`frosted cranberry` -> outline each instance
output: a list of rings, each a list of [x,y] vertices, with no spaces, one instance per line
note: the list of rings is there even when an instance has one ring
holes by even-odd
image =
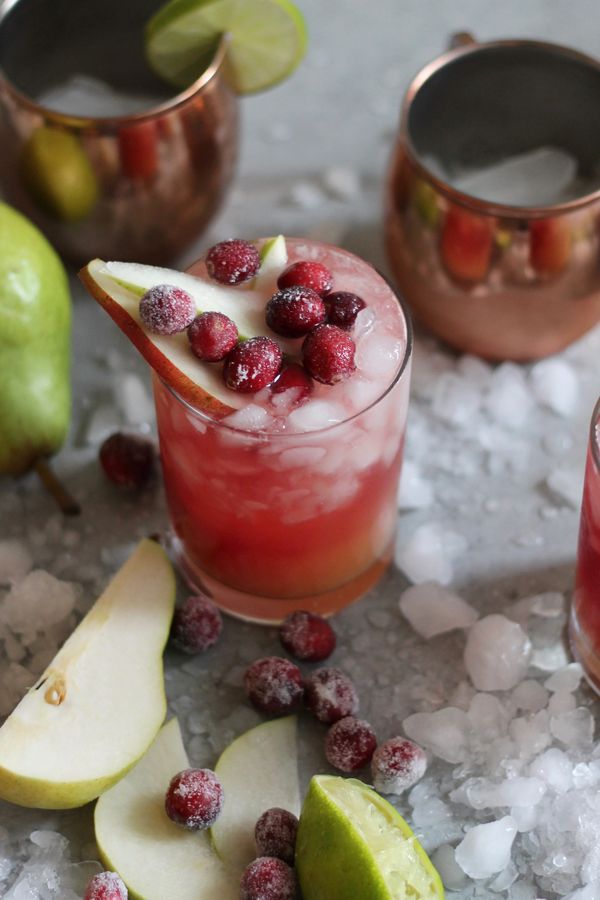
[[[329,657],[335,648],[336,642],[336,636],[330,624],[322,617],[307,611],[297,611],[287,616],[281,625],[279,631],[280,640],[284,648],[297,659],[313,662],[321,661]]]
[[[293,869],[280,859],[265,856],[255,860],[247,866],[242,876],[240,887],[240,900],[295,900],[297,895],[296,878]]]
[[[359,707],[358,696],[352,680],[338,668],[331,667],[318,669],[307,678],[305,684],[305,702],[307,707],[319,721],[330,724],[349,716],[355,715]]]
[[[318,293],[309,287],[296,286],[281,289],[272,296],[266,306],[266,322],[273,331],[280,335],[291,338],[303,337],[315,326],[325,321],[326,313],[325,305]]]
[[[165,797],[165,810],[170,819],[192,831],[206,829],[213,825],[221,811],[223,803],[223,789],[214,772],[208,769],[199,769],[189,768],[179,773],[172,778]]]
[[[371,727],[366,721],[357,719],[352,716],[348,716],[333,724],[327,734],[325,744],[325,752],[328,762],[334,767],[344,772],[354,772],[364,767],[370,761],[377,746],[376,737]]]
[[[83,900],[127,900],[128,896],[128,891],[123,881],[117,873],[108,871],[104,871],[94,876],[87,885]]]
[[[232,319],[222,313],[214,311],[208,311],[197,316],[190,325],[188,329],[188,337],[192,351],[199,359],[210,362],[222,361],[238,342],[238,329]]]
[[[294,862],[296,838],[298,826],[298,818],[287,810],[275,807],[267,810],[260,816],[255,827],[255,838],[257,851],[260,856],[275,857],[282,860],[290,865]]]
[[[243,393],[254,393],[269,385],[276,377],[281,367],[282,357],[281,351],[277,344],[269,338],[260,336],[238,343],[225,358],[223,373],[225,384],[231,389]]]
[[[306,337],[302,345],[303,363],[310,375],[316,380],[325,384],[334,384],[350,376],[356,368],[354,360],[355,346],[354,342],[346,332],[335,325],[322,324],[315,327]]]
[[[139,489],[148,481],[152,473],[154,465],[154,448],[150,441],[137,435],[116,432],[107,438],[101,445],[99,453],[99,460],[102,468],[107,478],[119,487],[134,489]]]
[[[140,298],[139,311],[140,317],[144,326],[153,333],[164,335],[170,335],[185,330],[193,320],[196,314],[196,304],[193,298],[189,293],[182,289],[171,285],[163,284],[151,288]]]
[[[333,284],[333,277],[331,271],[323,264],[313,261],[299,261],[292,264],[282,272],[277,281],[278,288],[284,288],[298,286],[308,287],[323,296],[331,291]]]
[[[290,390],[295,390],[294,399],[295,403],[300,404],[309,396],[313,389],[313,384],[312,380],[306,371],[302,366],[295,363],[291,363],[283,367],[275,380],[271,386],[272,393],[277,394]]]
[[[223,625],[221,613],[211,600],[201,595],[194,595],[188,597],[181,606],[175,610],[171,630],[171,637],[175,646],[187,653],[192,654],[203,652],[216,643],[221,633]]]
[[[223,284],[237,285],[255,276],[260,268],[260,258],[257,248],[252,244],[246,241],[238,239],[233,239],[216,244],[208,250],[206,257],[206,266],[209,276],[214,280]]]
[[[260,710],[269,714],[280,715],[285,714],[298,707],[302,700],[304,692],[304,687],[301,673],[297,666],[288,660],[280,657],[265,657],[254,662],[246,671],[244,681],[246,692],[253,705]]]
[[[366,307],[365,302],[358,296],[350,292],[336,292],[328,295],[325,301],[327,312],[327,322],[348,331],[353,328],[356,318],[359,312]]]
[[[375,750],[372,758],[371,765],[374,787],[379,792],[398,795],[418,782],[424,776],[427,766],[427,757],[425,751],[418,745],[403,737],[395,737],[386,741]]]

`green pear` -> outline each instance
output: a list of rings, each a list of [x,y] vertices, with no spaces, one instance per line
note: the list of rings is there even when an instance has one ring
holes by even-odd
[[[76,222],[87,217],[96,205],[99,193],[96,176],[80,139],[75,135],[62,129],[43,125],[33,132],[23,148],[20,163],[21,176],[30,195],[45,213],[56,220],[67,222]]]
[[[119,571],[50,664],[36,685],[27,693],[0,729],[0,797],[23,806],[56,809],[82,806],[109,788],[136,763],[153,741],[164,720],[166,709],[162,655],[168,635],[175,602],[175,576],[164,550],[154,541],[144,539]]]
[[[11,207],[0,202],[0,474],[21,474],[30,469],[39,458],[53,454],[64,442],[68,430],[70,415],[70,341],[71,307],[67,276],[61,261],[51,246],[34,225]]]

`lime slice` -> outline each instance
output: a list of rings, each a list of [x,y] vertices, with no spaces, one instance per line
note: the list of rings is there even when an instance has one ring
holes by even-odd
[[[296,866],[304,900],[439,900],[445,896],[440,877],[408,825],[395,809],[377,793],[360,781],[334,776],[313,776],[301,813],[296,852]]]
[[[178,88],[186,88],[196,80],[210,64],[221,36],[228,33],[229,39],[224,67],[225,74],[232,87],[241,94],[263,90],[284,79],[295,69],[304,55],[306,44],[306,29],[301,13],[290,0],[185,0],[171,0],[152,17],[146,26],[146,52],[150,64],[157,74]]]

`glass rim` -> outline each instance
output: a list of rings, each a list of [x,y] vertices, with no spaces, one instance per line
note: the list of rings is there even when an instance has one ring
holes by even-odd
[[[594,407],[591,419],[589,431],[589,445],[596,469],[600,471],[600,452],[598,426],[600,423],[600,397],[599,397]]]

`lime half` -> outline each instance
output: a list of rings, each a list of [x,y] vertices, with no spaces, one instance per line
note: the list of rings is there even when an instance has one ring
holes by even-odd
[[[151,66],[157,74],[178,88],[186,88],[196,80],[209,65],[222,35],[229,34],[229,40],[224,67],[225,74],[229,83],[240,94],[260,91],[286,78],[296,67],[304,55],[306,44],[306,29],[301,13],[290,0],[171,0],[149,20],[146,29],[146,53]]]
[[[378,794],[360,781],[333,776],[322,775],[313,777],[302,810],[297,838],[296,865],[303,896],[307,900],[439,900],[445,896],[439,875],[406,822],[392,806]]]

